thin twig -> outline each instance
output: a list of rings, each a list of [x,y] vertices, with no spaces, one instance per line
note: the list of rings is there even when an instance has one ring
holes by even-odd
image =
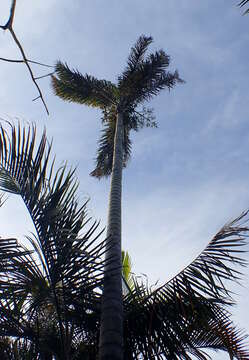
[[[54,72],[51,72],[45,75],[41,76],[35,78],[35,80],[41,79],[46,77],[51,76],[55,74],[55,70]]]
[[[24,63],[26,62],[22,59],[14,59],[4,58],[0,57],[0,60],[3,61],[17,63]],[[54,66],[42,63],[28,59],[27,58],[27,62],[30,63],[35,64],[46,67],[50,68],[54,68]]]
[[[151,121],[151,119],[138,111],[137,111],[133,109],[133,111],[137,114],[142,117],[149,122]]]
[[[13,22],[15,13],[16,1],[17,0],[12,0],[12,6],[11,4],[10,14],[9,18],[7,22],[4,26],[0,26],[1,29],[5,30],[9,30],[11,34],[13,39],[20,51],[22,55],[23,60],[13,60],[1,58],[1,60],[12,62],[20,63],[21,62],[25,63],[26,67],[27,67],[30,74],[30,76],[38,91],[39,95],[37,98],[41,98],[41,100],[45,108],[48,115],[49,115],[49,112],[42,93],[40,88],[35,78],[29,63],[33,63],[41,65],[50,67],[50,66],[36,62],[28,60],[22,46],[17,37],[13,29]]]
[[[49,116],[49,112],[46,104],[39,86],[36,81],[33,74],[32,70],[28,62],[24,51],[18,39],[15,34],[15,33],[12,28],[9,28],[9,30],[12,36],[20,51],[23,57],[23,59],[27,67],[30,74],[31,78],[35,85],[37,89],[47,113]]]
[[[35,98],[31,100],[33,101],[33,102],[40,98],[40,95]]]
[[[24,63],[24,61],[22,60],[16,60],[12,59],[2,58],[0,56],[0,60],[8,62],[19,63]]]
[[[14,20],[15,10],[16,4],[16,0],[12,0],[12,4],[11,6],[9,18],[4,26],[0,26],[3,30],[6,30],[12,28],[13,20]]]

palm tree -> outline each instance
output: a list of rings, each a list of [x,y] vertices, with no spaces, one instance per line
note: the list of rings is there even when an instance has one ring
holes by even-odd
[[[242,7],[249,3],[249,0],[243,0],[237,5],[241,7]],[[249,12],[249,7],[244,13],[244,14],[248,14]]]
[[[76,196],[77,184],[74,179],[74,172],[63,167],[54,173],[54,162],[49,160],[51,149],[44,133],[39,144],[35,147],[35,128],[24,129],[12,127],[10,136],[1,127],[0,140],[0,185],[1,189],[21,196],[35,225],[36,234],[27,239],[29,245],[25,247],[14,239],[0,239],[0,358],[4,360],[60,360],[64,359],[77,360],[83,359],[95,360],[97,356],[100,318],[100,303],[104,263],[102,259],[106,242],[98,241],[99,233],[94,235],[98,224],[94,223],[86,230],[87,221],[85,204],[79,207]],[[245,223],[247,212],[221,229],[197,258],[175,277],[157,289],[152,289],[135,277],[131,278],[131,264],[128,254],[123,252],[123,274],[128,290],[124,294],[124,355],[127,360],[142,359],[183,359],[190,360],[191,355],[202,360],[208,359],[204,349],[224,350],[228,352],[231,359],[235,357],[240,360],[249,359],[249,353],[245,350],[244,335],[232,323],[227,308],[232,302],[231,295],[224,285],[224,281],[233,280],[237,281],[239,273],[234,265],[246,265],[239,255],[249,230]]]
[[[0,239],[0,334],[2,341],[0,345],[1,359],[5,359],[10,350],[29,353],[27,359],[35,359],[52,360],[52,355],[61,360],[70,359],[78,353],[87,359],[84,354],[87,347],[97,342],[99,321],[92,318],[99,318],[100,306],[100,289],[102,285],[104,263],[102,259],[105,247],[105,242],[97,240],[102,232],[95,233],[99,224],[95,222],[90,223],[86,211],[86,203],[79,207],[76,196],[77,184],[73,170],[67,170],[65,166],[54,172],[54,160],[50,158],[51,147],[48,143],[45,132],[37,146],[35,142],[36,136],[35,126],[23,129],[12,126],[10,136],[1,126],[0,131],[0,189],[21,196],[32,219],[36,233],[26,238],[26,247],[14,239]],[[15,359],[25,359],[21,355]]]
[[[152,41],[151,37],[141,36],[131,50],[126,68],[118,78],[117,85],[105,80],[99,80],[87,74],[83,75],[76,70],[70,70],[68,66],[60,62],[56,63],[56,76],[52,76],[52,83],[55,94],[64,100],[102,109],[104,129],[99,144],[96,167],[91,174],[98,178],[111,175],[111,184],[109,200],[107,235],[111,245],[106,253],[106,263],[104,281],[104,289],[102,303],[102,314],[100,334],[100,359],[123,359],[123,312],[121,274],[122,270],[121,261],[121,202],[122,180],[122,170],[127,164],[131,151],[130,130],[137,131],[144,126],[155,126],[150,110],[138,111],[139,106],[144,102],[149,100],[165,88],[171,89],[178,83],[182,83],[177,71],[173,73],[166,71],[170,62],[169,57],[162,49],[145,57],[145,53]]]

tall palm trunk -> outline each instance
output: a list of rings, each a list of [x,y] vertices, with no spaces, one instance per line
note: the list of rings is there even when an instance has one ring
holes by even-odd
[[[122,271],[121,246],[121,202],[122,180],[123,152],[123,115],[119,111],[117,114],[113,158],[111,181],[111,186],[109,200],[108,223],[107,227],[108,247],[106,254],[106,262],[104,280],[104,287],[102,305],[100,333],[100,344],[99,351],[100,353],[99,360],[123,360],[123,312],[122,289],[121,275]]]

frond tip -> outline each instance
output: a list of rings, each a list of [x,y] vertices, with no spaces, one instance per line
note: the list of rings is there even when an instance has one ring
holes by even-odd
[[[242,8],[243,7],[247,4],[249,4],[249,0],[243,0],[237,5]],[[244,15],[247,14],[249,14],[249,7],[246,11],[245,9]]]
[[[238,282],[242,274],[236,269],[236,265],[243,266],[248,265],[246,261],[238,255],[246,251],[240,248],[246,244],[245,240],[248,236],[249,228],[246,224],[248,221],[248,210],[234,220],[226,224],[213,238],[208,245],[196,259],[182,271],[158,290],[162,296],[173,297],[177,296],[181,297],[187,295],[192,296],[207,297],[218,300],[224,304],[231,304],[231,294],[227,288],[226,281],[233,281]]]

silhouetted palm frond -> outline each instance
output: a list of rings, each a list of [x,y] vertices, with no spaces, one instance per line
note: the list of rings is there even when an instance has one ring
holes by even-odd
[[[55,69],[57,77],[52,76],[52,83],[55,94],[62,98],[62,99],[70,102],[74,102],[87,105],[93,107],[103,108],[111,106],[115,101],[115,93],[117,90],[114,84],[109,81],[103,80],[99,80],[94,77],[87,74],[84,76],[76,70],[70,70],[67,65],[62,63],[63,62],[57,61]]]
[[[132,49],[129,57],[127,67],[123,73],[118,79],[118,86],[125,106],[130,105],[137,105],[142,102],[150,100],[154,96],[156,96],[159,92],[165,88],[171,89],[178,83],[182,83],[183,81],[179,76],[177,70],[173,73],[166,71],[170,62],[169,56],[162,50],[156,51],[155,53],[149,54],[144,60],[144,54],[153,38],[142,35]]]
[[[102,130],[102,134],[99,143],[96,160],[96,168],[89,174],[100,179],[102,176],[108,176],[111,174],[113,158],[114,145],[115,127],[116,125],[115,120],[115,116],[111,122],[110,120],[106,123],[104,123],[104,127]],[[127,127],[124,128],[123,145],[123,167],[125,168],[130,157],[131,152],[131,148],[130,131]]]
[[[166,357],[172,359],[190,359],[189,354],[193,355],[199,359],[209,359],[203,351],[207,348],[227,351],[231,356],[240,359],[248,359],[249,353],[246,348],[244,333],[235,328],[226,309],[226,305],[232,305],[231,295],[224,285],[223,280],[230,280],[237,281],[240,274],[233,265],[245,266],[245,261],[238,256],[243,252],[240,247],[244,245],[249,230],[246,225],[247,217],[247,211],[233,221],[225,225],[215,236],[204,251],[188,266],[171,280],[161,287],[155,290],[148,288],[147,284],[135,282],[135,287],[125,296],[125,321],[126,331],[125,338],[127,342],[126,350],[131,352],[127,358],[138,359],[141,354],[144,358],[158,359]],[[137,357],[132,357],[131,353],[135,353]]]
[[[59,344],[58,351],[71,351],[67,339],[72,338],[72,333],[77,327],[73,323],[74,313],[81,309],[81,322],[84,326],[83,334],[93,333],[89,319],[89,313],[99,308],[100,296],[99,289],[102,285],[102,277],[104,262],[102,258],[105,251],[105,241],[98,241],[101,231],[96,233],[98,226],[97,222],[90,223],[86,211],[86,203],[79,207],[76,196],[77,184],[73,170],[68,171],[64,165],[58,171],[54,171],[54,161],[50,159],[51,145],[48,144],[45,132],[42,136],[40,142],[36,145],[36,131],[34,126],[27,129],[12,126],[9,133],[1,127],[0,140],[0,185],[3,190],[20,195],[27,208],[35,227],[36,234],[26,239],[28,242],[26,248],[13,239],[0,239],[0,336],[11,336],[28,339],[36,342],[51,331],[58,338],[53,340]]]
[[[172,293],[174,297],[177,292],[179,297],[185,294],[191,295],[195,294],[199,296],[207,296],[212,298],[221,300],[225,303],[230,302],[230,293],[225,286],[224,281],[238,281],[241,274],[235,267],[237,265],[244,266],[248,263],[238,255],[245,252],[240,248],[246,244],[245,239],[248,235],[248,227],[245,222],[248,212],[245,212],[233,221],[227,224],[217,233],[203,252],[188,266],[181,272],[157,291],[163,296],[170,297]]]
[[[128,306],[128,296],[125,303],[127,305],[125,313],[125,351],[127,359],[140,359],[142,354],[143,358],[156,359],[191,359],[190,355],[194,355],[197,359],[209,359],[209,356],[205,354],[205,349],[222,350],[226,351],[231,355],[237,358],[246,360],[249,355],[245,341],[246,337],[244,333],[234,327],[227,312],[218,301],[214,301],[209,299],[203,299],[193,296],[191,300],[187,297],[181,299],[181,301],[177,298],[168,300],[157,297],[150,298],[150,301],[144,302],[144,294],[137,289],[132,295],[129,295],[130,298]]]
[[[135,44],[131,49],[130,54],[127,61],[127,67],[124,72],[127,75],[137,70],[139,66],[144,60],[144,56],[150,44],[153,42],[153,38],[149,36],[141,35]]]
[[[247,4],[249,3],[249,0],[242,0],[238,5],[239,7],[243,7]],[[249,7],[244,13],[244,14],[248,14],[249,12]]]

